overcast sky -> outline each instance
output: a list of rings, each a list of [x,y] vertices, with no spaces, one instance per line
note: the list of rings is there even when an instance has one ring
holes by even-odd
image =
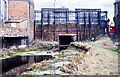
[[[114,7],[113,3],[116,1],[113,0],[56,0],[55,4],[55,7],[59,8],[57,7],[61,8],[62,7],[68,8],[72,10],[74,10],[76,8],[89,8],[98,9],[102,9],[104,11],[108,11],[108,16],[111,20],[112,21],[113,21],[114,11]],[[54,2],[55,0],[34,0],[35,6],[35,10],[40,10],[42,8],[53,8],[54,6]]]

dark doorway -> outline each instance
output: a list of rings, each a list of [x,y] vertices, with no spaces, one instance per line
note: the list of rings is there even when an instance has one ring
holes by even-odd
[[[70,45],[71,42],[74,42],[73,38],[71,37],[73,36],[59,36],[59,44],[62,45]]]
[[[17,46],[22,45],[23,42],[26,43],[23,45],[28,45],[28,38],[26,37],[4,37],[3,40],[3,48],[7,48],[8,49],[12,46]],[[22,40],[23,40],[23,41],[22,41]]]
[[[68,34],[61,34],[63,35],[59,35],[59,42],[60,48],[59,46],[59,51],[67,49],[69,47],[70,43],[75,41],[75,39],[76,35]]]

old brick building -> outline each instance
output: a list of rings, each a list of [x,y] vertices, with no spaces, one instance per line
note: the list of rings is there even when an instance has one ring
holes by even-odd
[[[26,19],[27,22],[26,23],[27,26],[26,26],[22,28],[27,28],[28,32],[29,39],[30,43],[34,38],[34,5],[33,0],[9,0],[8,5],[8,19],[14,19],[12,20],[17,19]]]
[[[114,4],[115,8],[115,15],[114,19],[115,25],[116,34],[118,35],[119,39],[120,42],[120,0],[116,0]]]
[[[35,35],[37,39],[47,40],[54,41],[52,40],[56,41],[60,41],[61,37],[63,39],[61,40],[65,42],[69,40],[68,38],[70,37],[71,38],[74,36],[76,36],[76,40],[79,41],[87,40],[90,39],[95,38],[100,35],[101,31],[101,29],[105,28],[107,25],[107,11],[101,11],[101,9],[81,9],[77,8],[74,10],[69,10],[69,8],[42,8],[41,10],[37,10],[35,11],[36,19],[35,18],[36,24]]]
[[[6,48],[10,48],[12,46],[16,46],[29,44],[27,43],[30,42],[34,40],[34,4],[33,0],[8,0],[8,4],[7,6],[8,8],[7,12],[8,14],[7,18],[9,18],[2,23],[6,23],[5,24],[4,26],[0,26],[0,36],[2,39],[2,46],[0,47]],[[1,11],[3,11],[2,9]]]

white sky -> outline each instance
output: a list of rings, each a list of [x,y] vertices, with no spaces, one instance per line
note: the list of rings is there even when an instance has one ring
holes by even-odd
[[[110,20],[113,21],[114,11],[114,4],[112,4],[116,1],[114,0],[56,0],[56,4],[55,2],[56,5],[55,5],[58,9],[59,8],[63,7],[68,8],[72,10],[74,10],[76,8],[85,8],[90,9],[88,8],[97,9],[102,9],[102,11],[108,11],[108,18],[112,19]],[[35,6],[35,10],[41,10],[41,8],[54,8],[54,4],[54,0],[34,0]]]

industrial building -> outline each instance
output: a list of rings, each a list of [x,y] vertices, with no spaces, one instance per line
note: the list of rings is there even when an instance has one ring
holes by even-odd
[[[98,36],[103,33],[103,34],[105,33],[105,29],[107,25],[107,11],[101,11],[101,9],[82,9],[76,8],[75,10],[71,10],[68,8],[43,8],[40,10],[35,10],[34,12],[34,4],[33,0],[3,0],[3,2],[1,2],[1,6],[0,7],[5,7],[3,8],[5,9],[1,8],[0,13],[1,13],[0,26],[0,40],[1,44],[0,47],[3,48],[9,48],[13,47],[16,48],[20,46],[21,45],[27,45],[35,39],[39,39],[49,41],[61,41],[61,40],[65,42],[66,40],[71,41],[81,41],[94,39]]]
[[[70,10],[67,8],[43,8],[40,10],[36,10],[35,13],[36,18],[35,20],[36,24],[35,35],[36,39],[48,40],[53,41],[60,41],[61,38],[63,38],[62,41],[65,41],[63,42],[70,40],[74,35],[76,41],[81,41],[90,39],[94,38],[94,39],[102,33],[104,33],[105,29],[107,25],[107,11],[101,11],[101,9],[81,9],[77,8],[74,10]]]
[[[0,27],[0,40],[1,44],[0,47],[3,48],[11,48],[13,45],[15,49],[16,48],[20,46],[21,45],[26,45],[30,42],[34,40],[34,4],[33,0],[7,0],[9,1],[3,0],[3,1],[0,5],[1,5],[0,11],[1,15],[0,13],[1,17],[0,15],[1,20],[0,18],[1,23],[0,24],[1,24]],[[5,4],[2,4],[3,3]]]

